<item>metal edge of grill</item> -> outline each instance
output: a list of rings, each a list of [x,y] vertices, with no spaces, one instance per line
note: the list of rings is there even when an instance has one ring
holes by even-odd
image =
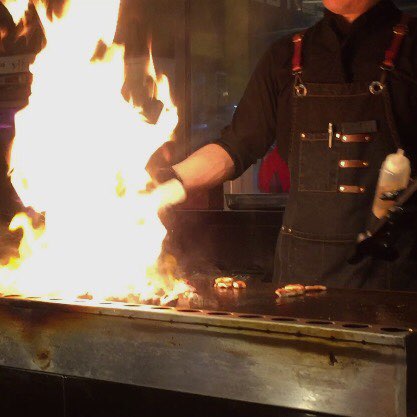
[[[106,316],[116,316],[131,319],[137,319],[212,327],[216,327],[250,331],[259,331],[271,334],[287,334],[306,337],[317,337],[325,339],[404,347],[408,337],[416,332],[416,329],[395,326],[345,322],[303,318],[222,311],[217,311],[189,308],[150,305],[146,304],[131,304],[115,301],[97,302],[99,301],[77,299],[72,301],[58,298],[34,297],[26,297],[19,295],[7,295],[0,298],[0,306],[19,308],[43,309],[47,311],[58,310],[67,313],[73,312]]]

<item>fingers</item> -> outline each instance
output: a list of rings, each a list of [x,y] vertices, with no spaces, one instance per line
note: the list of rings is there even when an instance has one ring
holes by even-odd
[[[384,201],[394,201],[398,199],[404,192],[405,191],[404,189],[400,189],[400,190],[391,191],[389,192],[383,193],[380,199]]]

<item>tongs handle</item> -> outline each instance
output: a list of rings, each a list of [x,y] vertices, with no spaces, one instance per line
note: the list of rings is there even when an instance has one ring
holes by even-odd
[[[395,205],[389,210],[388,214],[381,219],[375,219],[374,226],[372,229],[359,235],[355,254],[347,261],[351,264],[356,264],[360,262],[368,256],[389,261],[393,261],[397,259],[399,254],[394,245],[396,238],[396,227],[406,211],[405,207],[413,197],[416,197],[417,191],[417,181],[413,180],[408,188],[404,190],[398,190],[397,192],[387,193],[383,198],[388,201],[395,201]]]

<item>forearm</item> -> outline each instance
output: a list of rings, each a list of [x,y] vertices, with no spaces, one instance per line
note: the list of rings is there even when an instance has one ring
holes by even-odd
[[[221,184],[229,179],[233,176],[235,169],[233,161],[229,154],[220,146],[215,144],[210,144],[198,150],[186,159],[173,167],[176,172],[181,179],[186,190],[191,191],[199,189],[209,189]]]

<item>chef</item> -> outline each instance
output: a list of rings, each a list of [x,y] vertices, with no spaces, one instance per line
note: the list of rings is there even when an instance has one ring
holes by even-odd
[[[169,169],[162,170],[158,180],[167,189],[181,189],[184,196],[198,189],[210,188],[237,177],[266,153],[274,142],[289,165],[291,174],[290,196],[277,246],[275,279],[280,287],[288,283],[321,284],[331,287],[389,289],[417,289],[417,229],[412,220],[402,235],[401,256],[394,263],[369,257],[354,265],[348,262],[356,244],[358,234],[366,229],[370,214],[380,167],[387,155],[402,149],[411,161],[414,176],[417,162],[417,21],[399,10],[391,0],[323,0],[325,11],[324,18],[307,31],[280,40],[271,46],[257,66],[230,125],[223,131],[220,139],[200,149],[185,160]]]

